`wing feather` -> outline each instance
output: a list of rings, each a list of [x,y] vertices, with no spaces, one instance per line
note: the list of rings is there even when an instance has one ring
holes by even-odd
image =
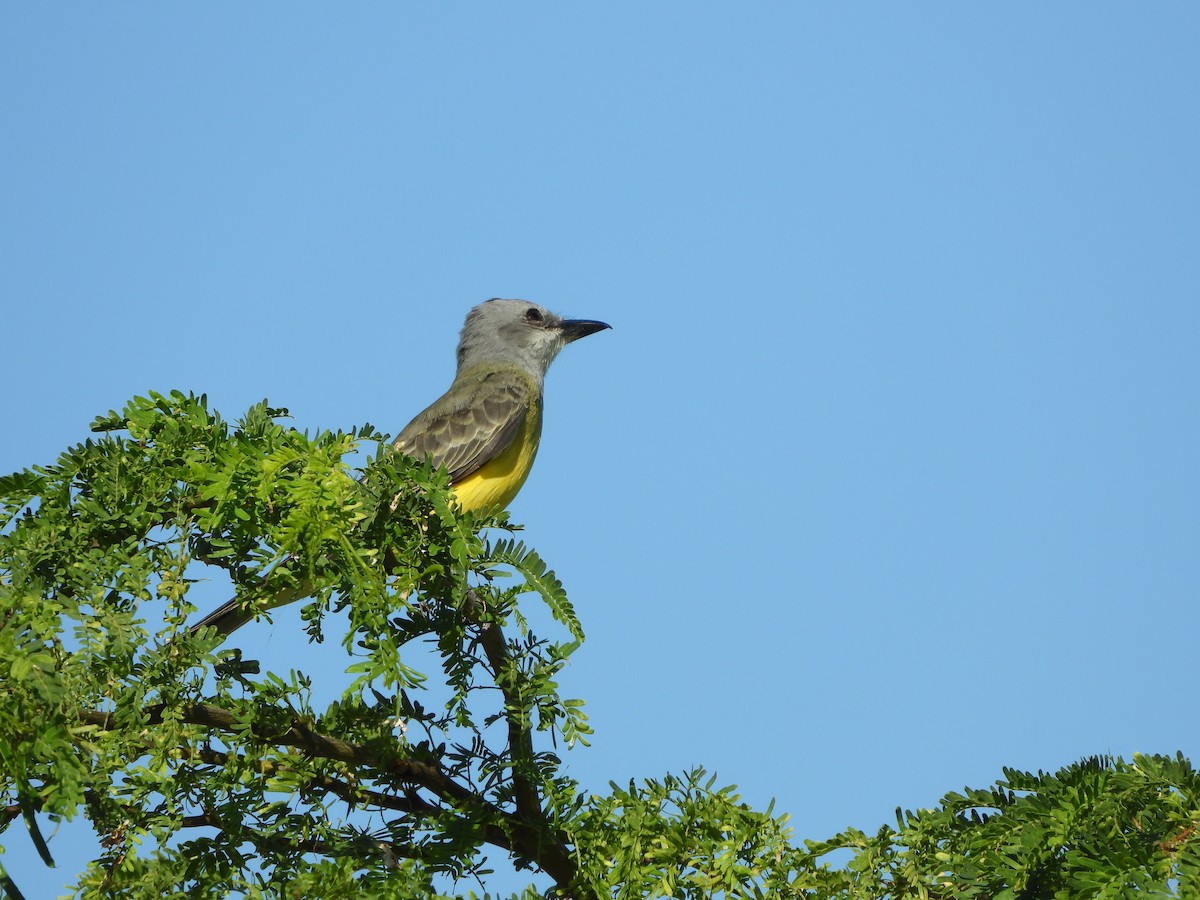
[[[490,373],[475,380],[455,383],[448,392],[410,422],[395,440],[394,445],[402,451],[418,458],[432,457],[433,464],[446,467],[452,484],[469,476],[508,447],[523,425],[529,408],[529,389],[524,383],[500,373]]]

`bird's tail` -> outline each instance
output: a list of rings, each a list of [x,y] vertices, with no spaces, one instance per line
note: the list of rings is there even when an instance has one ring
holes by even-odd
[[[205,628],[213,628],[223,636],[227,636],[253,619],[255,614],[235,598],[228,601],[204,617],[190,629],[193,635]]]
[[[226,637],[264,612],[312,595],[313,589],[307,578],[302,578],[299,584],[281,590],[264,605],[253,604],[236,597],[229,600],[205,616],[189,629],[193,635],[205,628],[214,628],[221,636]]]

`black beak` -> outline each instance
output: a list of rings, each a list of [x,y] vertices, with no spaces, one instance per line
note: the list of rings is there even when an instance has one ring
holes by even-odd
[[[608,324],[600,321],[579,319],[564,319],[560,325],[560,329],[567,343],[612,327]]]

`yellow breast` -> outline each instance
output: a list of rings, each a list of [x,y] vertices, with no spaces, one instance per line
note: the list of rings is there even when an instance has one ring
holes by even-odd
[[[530,472],[539,446],[542,422],[542,406],[540,400],[530,405],[521,428],[508,446],[499,454],[473,473],[453,485],[453,492],[464,511],[494,511],[506,508],[519,492]]]

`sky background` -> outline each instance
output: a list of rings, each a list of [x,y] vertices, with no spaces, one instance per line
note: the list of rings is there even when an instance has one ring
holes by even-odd
[[[947,791],[992,783],[1004,766],[1051,770],[1093,753],[1176,752],[1200,759],[1200,721],[1188,693],[1197,675],[1200,424],[1200,4],[435,4],[5,4],[0,14],[0,294],[7,375],[0,390],[0,471],[53,461],[100,414],[152,389],[202,392],[229,419],[265,396],[307,430],[374,424],[393,433],[450,384],[457,333],[467,309],[490,296],[526,297],[567,315],[607,320],[614,328],[568,348],[549,374],[541,456],[511,515],[564,581],[589,637],[560,681],[566,696],[585,698],[595,733],[591,747],[568,754],[569,772],[591,790],[704,765],[755,805],[791,814],[798,840],[894,822],[893,809],[934,806]],[[20,826],[3,834],[4,862],[29,897],[52,896],[96,848],[88,827],[69,824],[50,843],[60,868],[44,870]],[[310,659],[296,622],[283,614],[238,633],[246,652],[283,669]]]

